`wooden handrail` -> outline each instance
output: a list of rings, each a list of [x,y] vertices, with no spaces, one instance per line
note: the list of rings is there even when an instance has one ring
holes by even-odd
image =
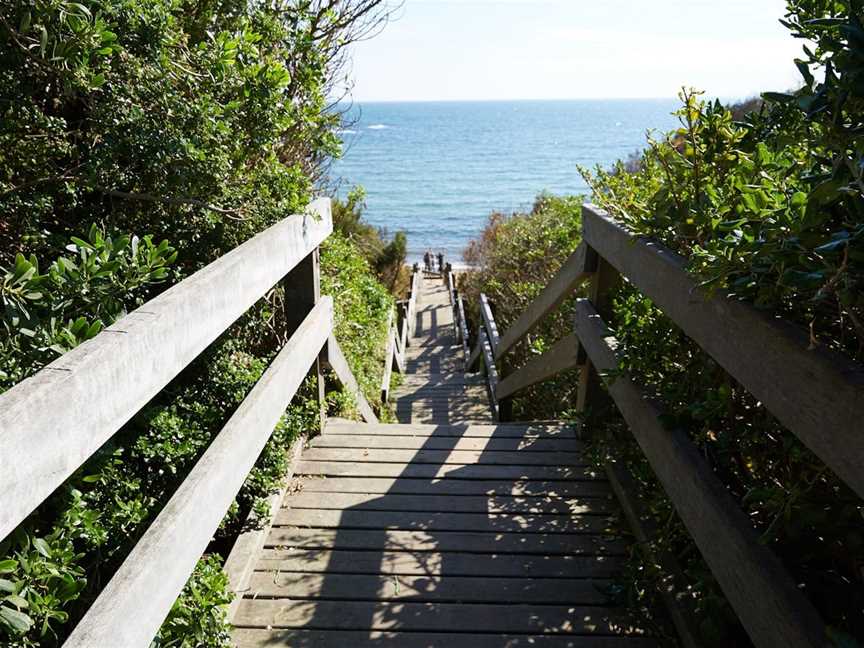
[[[328,338],[333,327],[333,306],[331,297],[323,297],[278,355],[214,440],[64,644],[68,648],[100,646],[145,646],[149,645],[232,502],[284,412]]]
[[[496,400],[501,401],[526,388],[545,381],[564,371],[573,369],[579,365],[577,350],[578,346],[578,341],[575,335],[571,334],[558,342],[551,348],[543,354],[532,359],[527,364],[511,374],[504,377],[498,385],[496,391]]]
[[[608,289],[616,283],[619,272],[648,297],[690,337],[860,495],[864,495],[864,444],[859,431],[864,415],[864,368],[847,358],[826,348],[810,349],[807,335],[787,322],[764,315],[750,305],[721,295],[708,297],[686,270],[686,260],[654,241],[634,235],[593,205],[583,206],[583,244],[498,343],[494,359],[500,359],[584,280],[593,277],[592,299],[608,307]],[[589,300],[577,300],[575,334],[562,339],[552,349],[501,380],[494,394],[499,403],[523,389],[585,362],[584,374],[605,374],[611,395],[752,640],[758,646],[814,646],[827,644],[824,623],[769,549],[761,545],[752,524],[707,465],[686,433],[664,428],[659,408],[628,375],[619,372],[614,339]],[[483,331],[472,357],[475,363],[488,345]],[[583,374],[579,387],[589,385]],[[602,395],[591,388],[592,398]]]
[[[466,364],[470,355],[468,337],[468,331],[463,298],[460,293],[457,297],[458,326],[460,331],[460,338],[463,350],[463,358]]]
[[[750,636],[757,646],[824,646],[827,638],[824,626],[815,610],[787,573],[778,559],[762,544],[750,521],[703,459],[698,449],[685,433],[668,429],[662,424],[662,412],[628,375],[618,370],[619,362],[614,350],[617,344],[612,334],[588,300],[580,299],[576,303],[575,333],[600,374],[615,374],[609,385],[609,391],[658,478]]]
[[[316,248],[332,231],[329,199],[312,202],[306,214],[291,216],[261,233],[136,310],[0,396],[0,490],[3,494],[3,504],[0,508],[0,539],[7,535],[153,397],[238,318]]]
[[[344,388],[354,397],[360,414],[367,423],[378,423],[378,419],[356,380],[348,364],[334,335],[330,333],[323,359],[326,365],[330,367]]]
[[[686,260],[650,239],[634,236],[600,209],[588,204],[583,208],[583,236],[585,241],[647,296],[693,340],[739,382],[860,496],[864,497],[864,439],[861,428],[864,417],[864,367],[822,346],[811,350],[808,336],[780,318],[770,318],[748,304],[719,295],[708,298],[685,269]]]
[[[501,360],[505,354],[532,330],[542,319],[556,308],[583,282],[592,275],[585,271],[586,246],[582,243],[577,249],[567,260],[558,272],[542,291],[531,303],[515,322],[500,338],[495,355],[495,360]]]

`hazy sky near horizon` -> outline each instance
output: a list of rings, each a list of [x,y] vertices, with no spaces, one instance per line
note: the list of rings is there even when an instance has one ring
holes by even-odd
[[[778,20],[784,15],[785,0],[408,0],[379,36],[353,46],[353,98],[357,101],[391,101],[672,97],[684,86],[700,88],[711,95],[729,99],[748,97],[765,90],[783,90],[796,86],[800,78],[792,60],[801,53],[802,42],[792,38]]]

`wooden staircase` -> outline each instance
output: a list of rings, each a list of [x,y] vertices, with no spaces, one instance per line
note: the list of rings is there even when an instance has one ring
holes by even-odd
[[[455,337],[448,293],[443,281],[428,277],[419,296],[414,334],[406,350],[407,376],[394,394],[399,424],[370,424],[333,419],[302,453],[295,475],[257,557],[249,585],[232,608],[233,638],[238,646],[304,646],[320,648],[365,646],[475,648],[538,646],[552,648],[654,645],[609,595],[628,546],[619,535],[617,503],[603,474],[593,471],[573,428],[562,424],[494,424],[483,379],[463,373],[464,354]]]

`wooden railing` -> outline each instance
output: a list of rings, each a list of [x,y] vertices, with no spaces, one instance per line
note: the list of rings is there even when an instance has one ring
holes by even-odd
[[[187,580],[288,405],[310,369],[318,374],[319,404],[324,408],[322,365],[328,365],[357,400],[359,409],[368,422],[376,418],[356,383],[333,335],[333,299],[319,294],[318,247],[332,231],[329,200],[317,200],[303,214],[290,216],[171,288],[0,396],[0,537],[4,538],[168,383],[247,310],[280,282],[284,285],[288,341],[153,522],[66,642],[65,646],[148,646]]]
[[[864,436],[860,433],[864,412],[864,371],[861,366],[827,348],[812,348],[806,335],[785,321],[767,316],[747,304],[721,295],[709,298],[686,271],[684,259],[649,238],[634,236],[600,209],[586,204],[583,209],[583,243],[537,298],[499,339],[488,301],[481,295],[481,323],[476,345],[467,363],[470,370],[483,358],[494,396],[492,408],[503,419],[507,400],[524,389],[577,366],[581,367],[578,408],[584,410],[608,397],[600,388],[604,376],[611,396],[755,646],[823,646],[829,643],[823,622],[774,554],[762,544],[750,521],[714,473],[686,432],[665,427],[662,408],[633,377],[619,370],[614,333],[605,325],[610,313],[609,296],[623,276],[647,296],[695,342],[754,396],[859,495],[864,495]],[[588,297],[576,300],[574,330],[550,350],[499,379],[495,364],[506,368],[506,354],[546,316],[585,282],[590,282]],[[607,473],[638,536],[646,536],[625,487],[629,479],[618,463],[608,464]],[[681,636],[691,636],[684,616],[678,610],[672,615]]]
[[[388,402],[393,369],[403,374],[405,373],[405,353],[410,339],[413,335],[416,327],[416,304],[422,281],[422,273],[416,270],[412,274],[412,278],[409,295],[407,299],[397,302],[395,313],[391,311],[388,323],[387,346],[381,385],[381,399],[384,404]]]

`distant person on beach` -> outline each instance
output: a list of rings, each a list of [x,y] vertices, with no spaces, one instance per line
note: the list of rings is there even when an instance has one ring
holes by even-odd
[[[438,264],[439,272],[443,272],[444,268],[444,257],[443,253],[439,252],[437,255]]]
[[[431,271],[431,255],[429,251],[427,250],[424,255],[424,259],[425,269],[427,271]]]

